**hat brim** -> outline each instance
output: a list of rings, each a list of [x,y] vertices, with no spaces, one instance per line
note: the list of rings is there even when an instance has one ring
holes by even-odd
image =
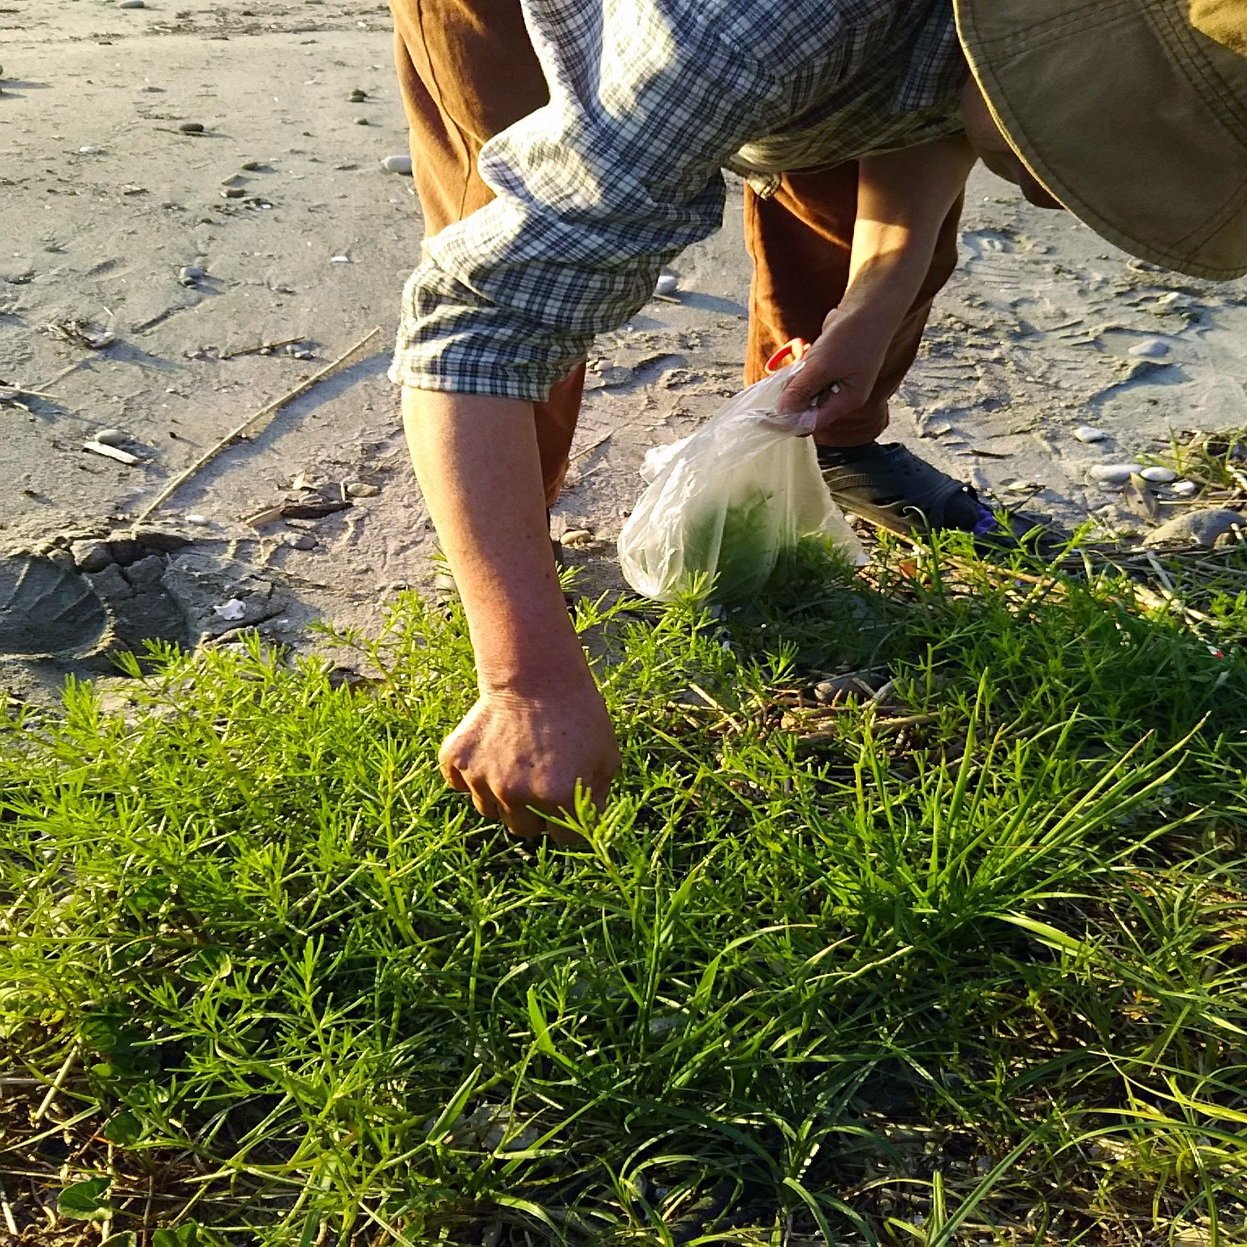
[[[1071,0],[954,0],[958,31],[971,71],[1002,131],[1036,178],[1061,202],[1103,237],[1141,259],[1193,276],[1226,280],[1247,274],[1247,60],[1183,23],[1174,0],[1144,0],[1111,4]]]

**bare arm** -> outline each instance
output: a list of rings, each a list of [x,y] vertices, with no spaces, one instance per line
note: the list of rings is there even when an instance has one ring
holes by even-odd
[[[440,749],[439,761],[449,784],[469,793],[482,815],[499,818],[517,835],[538,835],[546,828],[543,815],[572,807],[578,780],[602,802],[620,761],[611,724],[565,607],[548,538],[531,404],[522,401],[403,389],[403,411],[408,443],[420,484],[463,600],[476,659],[480,699]]]
[[[805,367],[786,387],[779,410],[793,413],[806,409],[814,398],[834,383],[841,389],[818,406],[818,426],[824,428],[861,405],[873,387],[890,341],[919,292],[930,266],[942,222],[959,195],[976,157],[968,141],[960,134],[916,147],[862,159],[859,169],[858,200],[847,290],[840,305],[829,314],[819,338],[807,355]]]

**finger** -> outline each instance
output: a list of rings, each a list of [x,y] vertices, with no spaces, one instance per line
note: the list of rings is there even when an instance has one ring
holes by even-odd
[[[504,821],[498,803],[492,794],[486,789],[478,787],[471,787],[470,792],[472,803],[479,814],[487,820],[496,821]]]
[[[465,792],[469,791],[469,786],[461,771],[452,759],[453,755],[449,740],[442,746],[438,756],[439,768],[447,784],[452,788],[458,791]]]
[[[836,376],[834,372],[807,364],[806,368],[794,376],[783,389],[776,407],[776,416],[803,413],[811,407],[815,407],[829,395],[841,393],[842,379]]]
[[[503,805],[500,809],[499,816],[506,827],[512,834],[525,839],[533,839],[541,837],[547,830],[547,822],[544,816],[528,806],[519,806]]]

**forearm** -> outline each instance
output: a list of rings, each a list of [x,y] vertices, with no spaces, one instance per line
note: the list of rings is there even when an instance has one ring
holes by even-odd
[[[859,169],[857,215],[851,251],[847,305],[869,302],[877,313],[902,317],[915,298],[928,271],[942,223],[961,192],[976,157],[964,136],[957,135],[920,146],[862,159]]]
[[[466,610],[482,691],[537,695],[591,679],[578,639],[568,617],[550,547],[531,404],[522,401],[403,388],[403,414],[408,443],[416,473]]]

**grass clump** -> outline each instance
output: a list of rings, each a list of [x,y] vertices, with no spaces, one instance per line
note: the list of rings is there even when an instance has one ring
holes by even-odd
[[[1247,916],[1243,844],[1247,658],[1192,631],[1182,612],[1141,607],[1134,585],[1113,573],[1081,581],[886,549],[869,585],[815,557],[796,563],[767,602],[722,620],[685,606],[640,615],[626,605],[580,607],[627,761],[609,809],[574,817],[586,845],[566,851],[511,842],[441,784],[434,753],[472,698],[471,655],[461,627],[405,599],[382,638],[338,637],[362,679],[338,680],[323,663],[285,664],[259,646],[164,658],[124,714],[106,712],[92,687],[72,684],[54,722],[14,716],[0,733],[0,1046],[2,1210],[17,1240],[173,1244],[676,1243],[1232,1243],[1247,1235]],[[817,699],[810,690],[841,665],[879,675],[874,698]],[[1241,636],[1247,607],[1223,586],[1200,617]]]

